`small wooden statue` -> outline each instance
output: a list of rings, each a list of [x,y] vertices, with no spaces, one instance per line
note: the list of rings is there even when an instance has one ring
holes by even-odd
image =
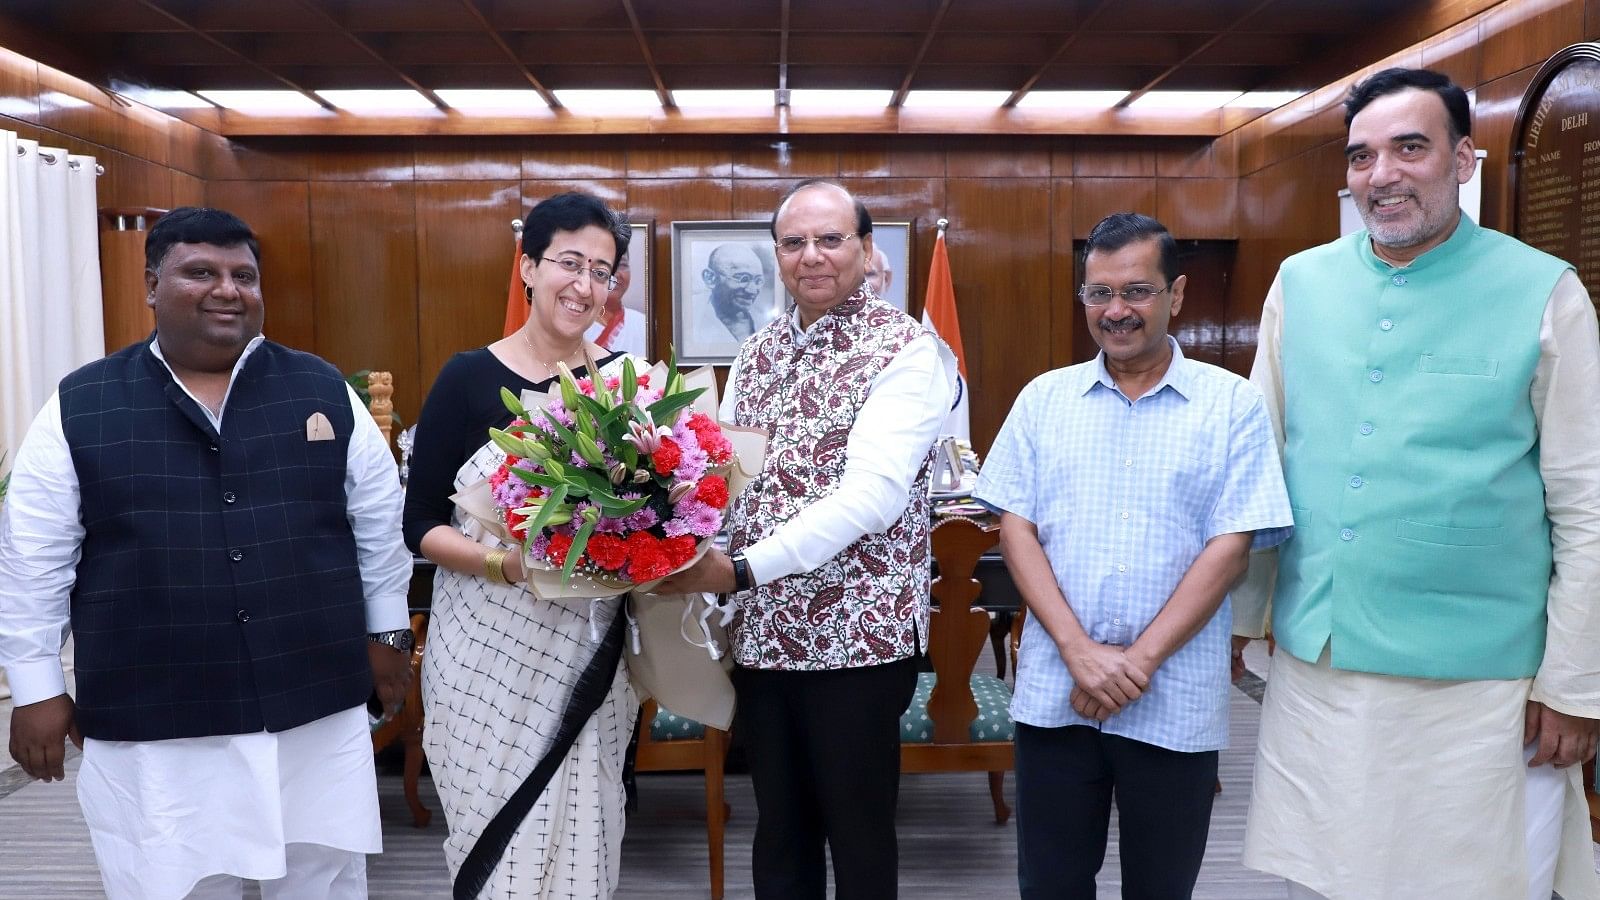
[[[393,409],[392,396],[394,391],[391,372],[373,371],[368,376],[369,409],[387,443],[391,438],[392,418]]]

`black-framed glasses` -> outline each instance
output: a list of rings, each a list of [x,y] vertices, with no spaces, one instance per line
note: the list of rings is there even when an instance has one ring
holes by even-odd
[[[1138,284],[1128,286],[1121,290],[1115,290],[1105,285],[1089,284],[1080,288],[1078,295],[1084,306],[1097,307],[1108,305],[1116,297],[1120,296],[1128,305],[1138,306],[1150,304],[1156,297],[1170,289],[1170,284],[1159,289],[1152,285]]]
[[[811,238],[799,236],[786,236],[778,239],[774,245],[779,253],[788,256],[797,255],[803,252],[807,245],[814,243],[820,251],[834,251],[839,249],[849,240],[858,236],[856,233],[844,234],[830,232]]]
[[[574,258],[558,258],[540,257],[545,261],[554,263],[569,275],[576,279],[586,269],[594,281],[605,285],[608,291],[616,288],[619,282],[610,269],[603,267],[588,267]]]

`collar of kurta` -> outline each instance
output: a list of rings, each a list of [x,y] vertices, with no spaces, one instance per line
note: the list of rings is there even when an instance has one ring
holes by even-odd
[[[1410,273],[1422,272],[1434,267],[1451,265],[1468,247],[1478,229],[1477,225],[1465,211],[1461,211],[1457,225],[1451,236],[1444,242],[1419,256],[1406,266],[1397,266],[1379,257],[1373,249],[1370,233],[1363,230],[1357,243],[1360,256],[1364,263],[1374,271],[1386,276],[1401,268]]]
[[[1166,338],[1173,357],[1159,382],[1141,397],[1151,397],[1157,395],[1163,388],[1170,387],[1180,396],[1187,400],[1192,392],[1192,375],[1189,362],[1183,354],[1177,341],[1169,334]],[[1080,393],[1085,396],[1098,385],[1120,394],[1120,389],[1106,367],[1105,355],[1102,350],[1096,357],[1091,377],[1085,378]]]
[[[832,324],[854,316],[864,308],[869,300],[876,297],[869,286],[864,282],[855,292],[823,313],[812,325],[810,329],[805,329],[800,326],[798,305],[790,305],[788,317],[790,334],[797,346],[804,346],[817,335],[827,330],[825,323]]]

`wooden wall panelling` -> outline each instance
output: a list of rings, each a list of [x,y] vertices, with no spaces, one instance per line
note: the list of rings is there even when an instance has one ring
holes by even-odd
[[[810,177],[833,178],[839,175],[840,155],[836,146],[815,141],[805,142],[777,136],[765,136],[754,138],[739,138],[733,150],[732,175],[735,179],[754,178],[780,178],[791,182]]]
[[[202,132],[199,151],[202,169],[200,174],[210,182],[229,180],[242,180],[246,181],[305,180],[310,177],[310,153],[302,144],[290,145],[280,141],[247,141],[231,140],[210,132]]]
[[[171,119],[168,124],[169,151],[168,164],[173,168],[193,176],[202,177],[205,170],[203,147],[206,133],[197,127],[177,119]]]
[[[1482,48],[1481,77],[1485,80],[1495,79],[1529,66],[1541,63],[1560,49],[1584,38],[1584,9],[1581,0],[1513,0],[1499,5],[1485,12],[1479,19]]]
[[[316,352],[345,372],[369,368],[392,370],[397,388],[395,406],[406,421],[415,422],[420,404],[418,393],[404,386],[420,384],[417,255],[416,190],[410,182],[312,181],[310,187],[312,266],[317,332]]]
[[[1224,353],[1223,367],[1240,374],[1247,374],[1252,363],[1261,308],[1276,271],[1277,259],[1269,234],[1265,200],[1266,185],[1277,173],[1264,171],[1239,180],[1237,203],[1240,233],[1236,248],[1235,265],[1228,292],[1228,337]]]
[[[40,121],[38,75],[38,66],[33,60],[0,47],[0,115],[37,125]]]
[[[113,352],[148,337],[154,331],[154,314],[146,302],[147,292],[143,281],[145,232],[113,230],[101,219],[99,231],[103,313],[106,351]]]
[[[303,181],[213,181],[206,184],[205,204],[232,212],[252,227],[261,245],[262,286],[266,312],[264,332],[271,339],[294,348],[319,354],[316,283],[312,273],[313,253],[309,185]],[[390,364],[385,360],[368,364],[380,369]],[[381,309],[374,309],[374,315],[382,315]]]
[[[1211,239],[1232,240],[1238,236],[1236,209],[1237,180],[1229,178],[1161,178],[1156,180],[1156,217],[1179,239]]]
[[[732,218],[733,179],[727,178],[658,179],[642,178],[629,181],[627,204],[630,214],[641,219],[654,218],[657,223],[654,247],[653,297],[655,330],[653,346],[663,352],[672,342],[672,303],[673,261],[671,257],[671,222],[676,221],[699,220],[723,220]],[[677,164],[665,164],[657,155],[654,160],[671,168]],[[628,155],[631,163],[635,153],[630,150]],[[731,158],[727,168],[731,172]]]
[[[889,156],[890,176],[898,178],[932,177],[943,178],[947,174],[946,159],[942,142],[936,139],[906,139],[897,139],[890,145]]]
[[[524,143],[522,154],[522,178],[569,180],[612,178],[625,174],[628,169],[628,155],[625,141],[617,139],[589,139],[571,140],[530,137]]]
[[[414,149],[414,178],[419,181],[519,181],[522,177],[522,160],[524,151],[519,142],[490,138],[478,139],[417,139]]]
[[[630,140],[627,155],[626,171],[629,179],[668,178],[676,179],[691,178],[722,179],[733,177],[733,161],[731,153],[731,140],[697,139],[692,140],[643,137]]]
[[[1118,212],[1138,212],[1153,216],[1158,216],[1155,178],[1080,178],[1074,179],[1073,216],[1072,239],[1084,239],[1096,224],[1108,215]]]
[[[946,182],[948,213],[953,225],[946,235],[954,288],[962,312],[961,325],[971,392],[971,433],[975,448],[985,454],[1020,388],[1049,366],[1053,328],[1047,326],[1053,311],[1047,295],[1052,277],[1050,228],[1052,222],[1049,179],[999,179],[951,178]]]
[[[1050,142],[1050,178],[1071,178],[1073,169],[1076,164],[1077,147],[1073,142],[1072,138],[1059,137]]]
[[[949,140],[946,151],[946,171],[949,178],[965,177],[974,178],[1049,178],[1052,173],[1052,139],[1011,136],[987,136]]]
[[[1077,285],[1076,262],[1073,251],[1073,210],[1074,182],[1071,178],[1057,177],[1050,180],[1051,223],[1050,246],[1051,281],[1047,307],[1050,321],[1050,347],[1049,368],[1059,368],[1079,361],[1073,352],[1075,335],[1084,328],[1082,308],[1075,296]]]
[[[838,147],[837,171],[840,176],[859,177],[888,177],[894,174],[892,164],[893,151],[886,139],[850,136],[843,139]]]
[[[490,344],[502,336],[511,260],[516,253],[507,223],[520,215],[522,182],[516,180],[480,181],[433,181],[416,183],[416,215],[417,305],[420,381],[397,388],[424,398],[440,368],[453,353]]]
[[[1446,73],[1456,84],[1469,86],[1480,84],[1482,54],[1479,36],[1479,21],[1475,18],[1459,24],[1423,42],[1420,50],[1423,67]]]
[[[732,181],[731,218],[738,220],[769,220],[778,201],[799,179],[791,177],[763,177],[759,178],[737,178]],[[871,195],[863,193],[857,195],[875,217],[880,219]]]
[[[1268,132],[1267,118],[1263,116],[1254,120],[1236,131],[1238,174],[1244,176],[1261,170],[1268,164],[1266,136]]]
[[[577,191],[591,194],[615,210],[631,216],[634,212],[628,208],[628,182],[619,178],[595,179],[546,179],[522,181],[520,209],[516,217],[521,216],[539,201],[562,192]]]
[[[416,158],[413,141],[409,139],[377,139],[353,142],[347,146],[336,144],[320,149],[310,157],[309,178],[314,181],[344,181],[387,182],[410,181],[415,178]]]
[[[201,206],[205,204],[206,185],[202,179],[176,169],[171,169],[171,199],[170,204],[172,208],[184,206]]]
[[[1484,161],[1480,214],[1481,224],[1510,233],[1511,189],[1509,170],[1513,148],[1512,130],[1522,98],[1538,69],[1539,65],[1530,65],[1524,69],[1478,86],[1473,111],[1473,136],[1475,145],[1488,154]]]
[[[1072,174],[1077,177],[1148,177],[1157,175],[1156,154],[1153,140],[1095,139],[1086,137],[1075,140]]]
[[[79,148],[71,151],[92,153],[107,172],[97,182],[97,204],[101,207],[147,207],[165,209],[172,208],[172,169],[151,163],[139,158],[101,147]]]
[[[1591,40],[1600,39],[1600,0],[1588,0],[1585,13],[1585,31],[1586,39]]]
[[[169,117],[138,105],[124,107],[114,104],[106,94],[82,81],[46,66],[40,66],[38,86],[40,125],[102,146],[114,148],[162,165],[167,163],[170,147],[166,127]]]
[[[1231,167],[1225,167],[1218,154],[1226,151],[1219,147],[1220,140],[1183,140],[1165,142],[1155,151],[1156,175],[1163,178],[1213,178],[1231,175]]]
[[[920,318],[925,301],[926,281],[937,234],[937,219],[948,216],[946,182],[944,178],[843,178],[840,182],[865,203],[876,221],[915,221],[916,231],[913,236],[911,271],[895,275],[906,280],[908,313]],[[960,228],[963,224],[952,218],[952,228]]]

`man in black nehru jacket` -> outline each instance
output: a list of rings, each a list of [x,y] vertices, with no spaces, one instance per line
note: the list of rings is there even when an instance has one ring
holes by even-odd
[[[0,517],[0,658],[15,690],[10,753],[30,776],[48,781],[64,778],[64,741],[69,737],[84,750],[76,786],[108,894],[113,900],[240,896],[242,878],[261,880],[263,897],[366,898],[365,854],[382,850],[365,701],[375,686],[386,708],[398,708],[409,676],[405,597],[411,566],[399,532],[401,493],[385,440],[335,368],[313,356],[264,340],[259,244],[246,223],[223,211],[183,207],[163,216],[147,236],[145,278],[156,334],[65,376],[18,448],[9,496]],[[77,698],[66,694],[59,653],[69,628],[77,642]]]

